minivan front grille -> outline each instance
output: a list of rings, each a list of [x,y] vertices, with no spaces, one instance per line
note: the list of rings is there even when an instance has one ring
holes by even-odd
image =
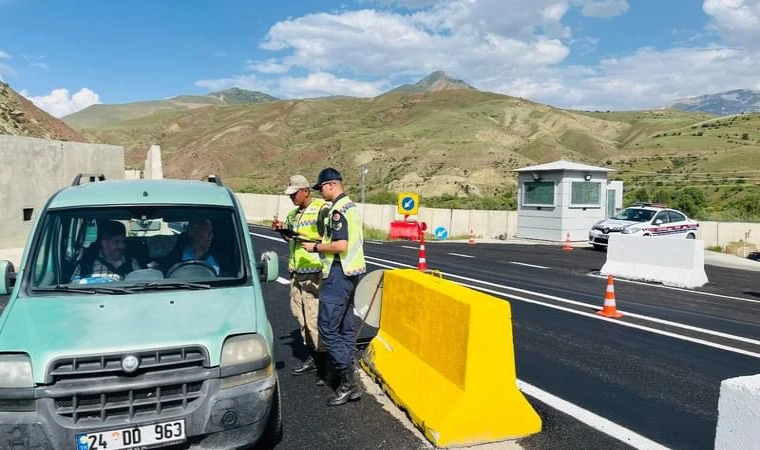
[[[53,361],[48,372],[47,381],[52,384],[65,380],[124,375],[122,367],[122,359],[128,355],[136,355],[140,361],[139,368],[136,374],[150,372],[188,368],[203,367],[208,364],[208,355],[203,347],[195,346],[193,347],[183,347],[102,355],[60,358]]]
[[[135,389],[88,395],[72,395],[54,398],[55,414],[74,424],[91,423],[95,424],[136,419],[149,419],[167,415],[180,414],[187,410],[202,399],[202,382],[173,384],[141,389]]]

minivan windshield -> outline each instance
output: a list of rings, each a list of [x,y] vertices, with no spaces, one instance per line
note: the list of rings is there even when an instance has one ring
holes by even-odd
[[[626,208],[613,216],[613,219],[620,220],[640,222],[646,222],[650,221],[656,212],[656,211],[639,208]]]
[[[241,228],[232,208],[173,206],[138,206],[57,210],[48,211],[42,221],[31,251],[28,281],[33,292],[79,293],[83,292],[113,294],[138,292],[150,289],[206,289],[245,282],[248,274],[245,269],[245,246],[239,232]]]

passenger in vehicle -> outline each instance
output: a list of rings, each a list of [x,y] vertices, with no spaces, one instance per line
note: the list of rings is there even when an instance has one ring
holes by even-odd
[[[90,279],[99,279],[99,281],[122,281],[129,272],[142,269],[140,265],[134,258],[130,258],[125,255],[126,241],[126,228],[122,222],[108,220],[98,222],[97,230],[98,234],[97,239],[88,249],[84,250],[82,257],[79,261],[72,276],[71,283],[85,284]]]

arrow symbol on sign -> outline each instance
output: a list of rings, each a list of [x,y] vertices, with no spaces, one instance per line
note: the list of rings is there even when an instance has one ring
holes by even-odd
[[[413,205],[414,202],[413,199],[407,199],[404,203],[404,208],[406,209],[410,209]]]

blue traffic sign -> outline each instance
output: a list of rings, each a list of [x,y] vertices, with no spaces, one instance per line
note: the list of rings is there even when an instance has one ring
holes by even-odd
[[[448,232],[445,227],[441,226],[439,226],[434,230],[434,234],[437,239],[441,239],[443,240],[447,238],[448,236]]]
[[[414,209],[415,203],[415,199],[411,197],[404,197],[402,200],[402,208],[406,211],[410,211]]]

